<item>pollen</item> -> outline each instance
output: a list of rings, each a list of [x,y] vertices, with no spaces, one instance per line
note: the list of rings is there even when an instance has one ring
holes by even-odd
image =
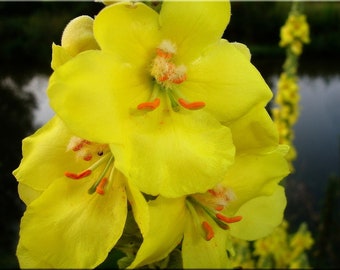
[[[93,142],[86,140],[76,136],[72,136],[70,139],[66,149],[67,151],[71,151],[75,152],[76,156],[77,159],[81,159],[85,161],[90,161],[95,156],[101,156],[103,153],[108,151],[108,145],[104,144],[93,143]]]
[[[159,46],[156,50],[156,56],[153,61],[151,70],[151,74],[155,79],[158,84],[165,88],[171,89],[173,84],[180,84],[186,80],[186,67],[183,65],[176,65],[173,60],[176,53],[176,46],[172,42],[168,40],[163,40]]]
[[[158,49],[171,55],[171,56],[175,54],[177,50],[177,49],[174,43],[173,43],[169,40],[163,40],[159,46],[159,48]]]

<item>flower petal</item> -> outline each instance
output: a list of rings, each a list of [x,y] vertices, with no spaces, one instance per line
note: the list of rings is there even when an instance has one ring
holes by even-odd
[[[154,195],[162,194],[167,197],[175,197],[193,193],[204,192],[222,180],[228,168],[233,162],[235,150],[229,129],[223,126],[209,115],[200,111],[185,113],[163,112],[160,120],[152,116],[146,116],[135,119],[134,124],[128,128],[131,132],[131,138],[125,142],[124,155],[116,155],[116,161],[115,166],[119,169],[143,192]],[[111,149],[113,153],[117,152],[112,145]]]
[[[130,181],[126,180],[126,189],[128,200],[132,208],[134,218],[143,236],[148,232],[149,228],[149,208],[144,196],[143,195],[136,187],[130,184]]]
[[[21,268],[36,268],[45,262],[49,262],[52,267],[61,269],[64,268],[92,268],[103,262],[107,255],[121,235],[123,230],[127,213],[127,201],[124,186],[124,182],[119,174],[115,174],[111,188],[104,196],[98,194],[90,195],[87,193],[88,187],[88,181],[84,180],[74,181],[69,179],[61,178],[53,182],[47,190],[38,198],[29,205],[22,219],[21,224],[18,257]]]
[[[138,251],[135,259],[128,268],[135,268],[156,262],[166,257],[180,242],[183,236],[184,228],[187,221],[185,203],[183,198],[170,199],[159,196],[156,200],[150,202],[150,230],[145,236],[142,244]]]
[[[18,191],[20,199],[27,205],[29,204],[41,195],[43,191],[39,191],[24,184],[19,182],[18,185]]]
[[[230,19],[230,5],[229,1],[164,1],[160,13],[160,24],[162,33],[164,39],[168,39],[177,45],[178,49],[177,59],[184,64],[189,63],[200,55],[203,49],[216,42],[221,38]]]
[[[64,48],[61,46],[57,45],[53,43],[52,46],[52,53],[51,68],[54,70],[58,69],[57,68],[65,63],[72,58],[72,57],[68,51]]]
[[[227,245],[226,247],[227,236],[228,236],[226,231],[224,231],[217,226],[214,221],[208,223],[213,227],[214,233],[214,237],[209,241],[202,237],[200,233],[194,223],[192,219],[188,219],[188,224],[185,231],[184,236],[182,247],[183,267],[185,269],[197,269],[201,268],[210,269],[216,268],[221,269],[225,269],[230,267],[231,265],[226,253]]]
[[[278,132],[276,127],[273,121],[265,108],[260,106],[253,109],[248,113],[244,116],[226,125],[230,128],[233,135],[233,141],[236,147],[238,154],[245,153],[253,152],[260,153],[268,152],[276,149],[279,141]]]
[[[102,50],[111,52],[123,63],[127,62],[142,67],[147,70],[153,55],[155,54],[155,49],[160,41],[159,36],[158,13],[146,5],[141,3],[122,2],[104,8],[96,17],[94,23],[94,35]]]
[[[13,173],[18,182],[34,189],[37,191],[43,191],[56,179],[60,178],[64,173],[66,171],[70,170],[70,164],[73,164],[72,169],[81,171],[86,163],[81,161],[78,163],[74,163],[74,153],[65,151],[72,135],[59,118],[55,116],[47,123],[33,134],[23,140],[23,158],[18,168]]]
[[[16,253],[17,257],[20,258],[20,262],[24,262],[22,264],[23,269],[25,266],[35,266],[36,269],[49,269],[53,268],[50,264],[42,260],[40,259],[42,258],[35,258],[27,248],[23,247],[21,243],[19,242]]]
[[[287,161],[284,157],[280,147],[277,148],[277,149],[271,152],[263,154],[246,154],[237,155],[235,159],[235,163],[230,167],[227,173],[223,184],[232,189],[236,196],[236,199],[229,204],[227,208],[227,215],[234,215],[240,206],[250,200],[258,196],[267,195],[271,195],[274,191],[279,183],[285,176],[289,174],[289,169]]]
[[[242,220],[236,223],[229,224],[231,229],[230,230],[232,236],[242,239],[247,240],[255,240],[264,237],[268,235],[282,222],[284,210],[286,206],[286,198],[284,188],[280,186],[277,186],[274,193],[269,196],[263,196],[255,198],[249,201],[240,208],[236,215],[240,215],[244,218]]]
[[[75,135],[99,143],[104,143],[121,142],[125,131],[125,124],[131,116],[129,110],[131,107],[135,108],[139,103],[144,102],[149,98],[151,86],[151,81],[148,77],[136,75],[140,74],[128,64],[114,63],[112,55],[99,51],[87,51],[78,55],[66,63],[55,71],[50,78],[49,85],[47,92],[50,99],[50,103],[52,107]]]
[[[187,77],[187,81],[181,84],[181,92],[190,100],[200,100],[206,103],[206,110],[212,113],[218,119],[223,122],[228,122],[236,119],[244,115],[254,107],[258,105],[265,106],[272,97],[272,92],[257,69],[251,63],[243,53],[233,45],[225,40],[224,39],[212,46],[199,58],[188,66]]]

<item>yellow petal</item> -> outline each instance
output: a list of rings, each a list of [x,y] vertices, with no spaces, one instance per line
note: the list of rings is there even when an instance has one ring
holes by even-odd
[[[57,68],[65,63],[72,58],[72,57],[66,49],[60,46],[53,43],[52,46],[52,53],[51,68],[54,70],[58,69]]]
[[[128,268],[135,268],[156,262],[166,257],[180,242],[183,236],[184,228],[187,221],[187,211],[185,207],[185,198],[170,199],[162,197],[159,197],[155,200],[150,202],[150,229],[145,236],[142,244],[136,255],[135,259]]]
[[[235,200],[231,202],[227,209],[229,211],[227,215],[234,215],[237,210],[241,205],[258,196],[267,195],[271,195],[274,191],[279,183],[285,176],[289,174],[289,169],[287,161],[284,157],[280,147],[279,147],[274,151],[263,154],[245,154],[237,155],[235,159],[235,163],[230,167],[227,173],[223,184],[232,189],[236,196]]]
[[[130,184],[130,181],[126,180],[126,185],[127,189],[126,190],[129,202],[132,208],[134,218],[143,236],[148,233],[149,229],[149,208],[144,196],[143,195],[136,187]]]
[[[74,161],[74,153],[65,151],[72,135],[59,118],[55,116],[46,124],[32,135],[23,139],[23,158],[18,168],[13,173],[17,180],[21,183],[38,191],[43,191],[54,181],[64,174],[64,172],[70,170],[81,171],[84,167],[85,161],[76,163]],[[73,164],[71,169],[69,164]]]
[[[124,144],[124,154],[117,154],[115,166],[128,176],[132,183],[145,193],[155,195],[161,194],[167,197],[177,197],[187,194],[204,192],[222,180],[228,168],[233,162],[235,150],[231,138],[229,129],[223,126],[209,115],[200,111],[185,113],[164,113],[160,120],[149,114],[140,118],[136,118],[128,130],[131,130],[131,135]],[[112,145],[111,148],[113,153],[117,152]]]
[[[111,5],[103,9],[96,17],[94,23],[94,34],[97,41],[103,51],[109,51],[115,55],[122,63],[131,63],[137,66],[142,66],[145,70],[147,72],[156,48],[160,41],[159,36],[158,13],[146,5],[141,3],[122,2],[117,4]]]
[[[130,65],[115,62],[112,55],[101,51],[87,51],[78,55],[57,69],[50,78],[49,85],[47,92],[50,99],[50,103],[52,107],[75,135],[99,143],[109,143],[116,142],[120,143],[125,135],[125,125],[131,117],[130,112],[131,107],[135,109],[138,104],[146,101],[149,97],[151,86],[151,79],[146,76],[138,76],[138,71]]]
[[[221,38],[226,27],[230,19],[230,5],[229,1],[164,1],[160,13],[160,24],[163,38],[171,41],[176,44],[178,48],[178,52],[177,56],[178,60],[186,64],[199,57],[203,50],[208,46],[216,42]]]
[[[237,49],[245,56],[248,61],[252,60],[251,59],[251,54],[249,49],[245,44],[237,42],[231,42],[231,46],[232,45]]]
[[[17,257],[20,258],[20,267],[23,269],[28,268],[32,266],[35,266],[36,269],[49,269],[53,268],[52,265],[44,261],[39,258],[33,257],[29,250],[26,248],[19,242],[16,253]]]
[[[238,238],[246,240],[255,240],[264,237],[268,235],[282,222],[284,210],[286,206],[286,198],[284,188],[280,186],[277,186],[274,193],[269,196],[263,196],[257,197],[249,201],[242,206],[236,214],[236,215],[240,215],[244,218],[242,220],[236,223],[229,224],[231,229],[230,230],[231,235]]]
[[[236,120],[226,125],[231,129],[233,136],[233,140],[237,150],[237,154],[253,152],[260,153],[272,151],[276,148],[279,141],[278,132],[276,126],[265,108],[260,106],[253,109],[243,117]]]
[[[231,266],[228,258],[226,250],[227,232],[219,228],[214,221],[210,220],[209,224],[213,227],[214,232],[214,236],[209,242],[202,236],[197,227],[191,219],[188,219],[188,224],[185,231],[184,236],[182,247],[183,268],[188,269],[197,269],[201,268],[210,269],[216,268],[221,269],[225,269]]]
[[[54,268],[93,268],[103,262],[112,248],[120,237],[123,230],[127,213],[127,200],[123,181],[120,174],[116,173],[110,190],[103,196],[98,194],[88,195],[89,181],[84,179],[78,181],[60,178],[53,182],[43,194],[29,205],[21,221],[19,247],[17,253],[21,268],[36,268],[46,263]]]
[[[27,205],[29,204],[41,195],[43,191],[39,191],[35,189],[31,188],[31,187],[19,182],[18,185],[18,191],[20,199]]]
[[[234,46],[225,40],[222,40],[212,46],[198,59],[188,66],[187,79],[180,87],[183,94],[190,100],[200,100],[206,103],[205,109],[211,113],[218,119],[223,122],[228,122],[236,119],[244,115],[257,105],[264,107],[272,97],[272,92],[259,72],[243,54]]]

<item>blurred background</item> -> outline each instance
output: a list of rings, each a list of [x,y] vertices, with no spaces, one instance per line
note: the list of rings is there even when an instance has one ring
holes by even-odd
[[[304,9],[310,28],[311,43],[304,46],[298,69],[301,100],[300,104],[301,110],[299,118],[294,128],[295,134],[294,142],[298,156],[294,163],[296,172],[285,179],[288,201],[285,217],[290,223],[290,230],[295,231],[301,222],[306,221],[316,241],[309,253],[310,264],[315,268],[339,268],[340,259],[337,253],[340,247],[339,225],[340,221],[340,190],[339,186],[340,164],[340,70],[339,66],[340,54],[340,2],[320,2],[304,2]],[[17,268],[18,264],[15,255],[16,244],[18,240],[19,224],[24,208],[17,194],[17,183],[11,172],[19,165],[21,158],[21,140],[31,134],[52,117],[53,113],[49,107],[45,91],[49,75],[53,72],[50,67],[52,43],[60,44],[61,34],[67,23],[75,17],[84,14],[94,16],[102,9],[103,4],[96,2],[27,2],[0,2],[0,119],[1,123],[0,158],[0,268]],[[285,22],[291,6],[291,2],[259,2],[231,1],[232,14],[231,21],[223,36],[230,41],[242,42],[250,48],[253,63],[259,70],[273,91],[277,89],[277,82],[285,57],[285,50],[279,47],[280,29]]]

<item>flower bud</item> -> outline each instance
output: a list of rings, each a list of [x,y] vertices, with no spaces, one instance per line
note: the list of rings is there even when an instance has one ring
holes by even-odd
[[[75,18],[68,23],[64,30],[62,37],[61,43],[62,47],[68,51],[71,56],[74,56],[83,51],[91,49],[100,49],[94,37],[93,32],[93,19],[89,16],[84,15]]]

